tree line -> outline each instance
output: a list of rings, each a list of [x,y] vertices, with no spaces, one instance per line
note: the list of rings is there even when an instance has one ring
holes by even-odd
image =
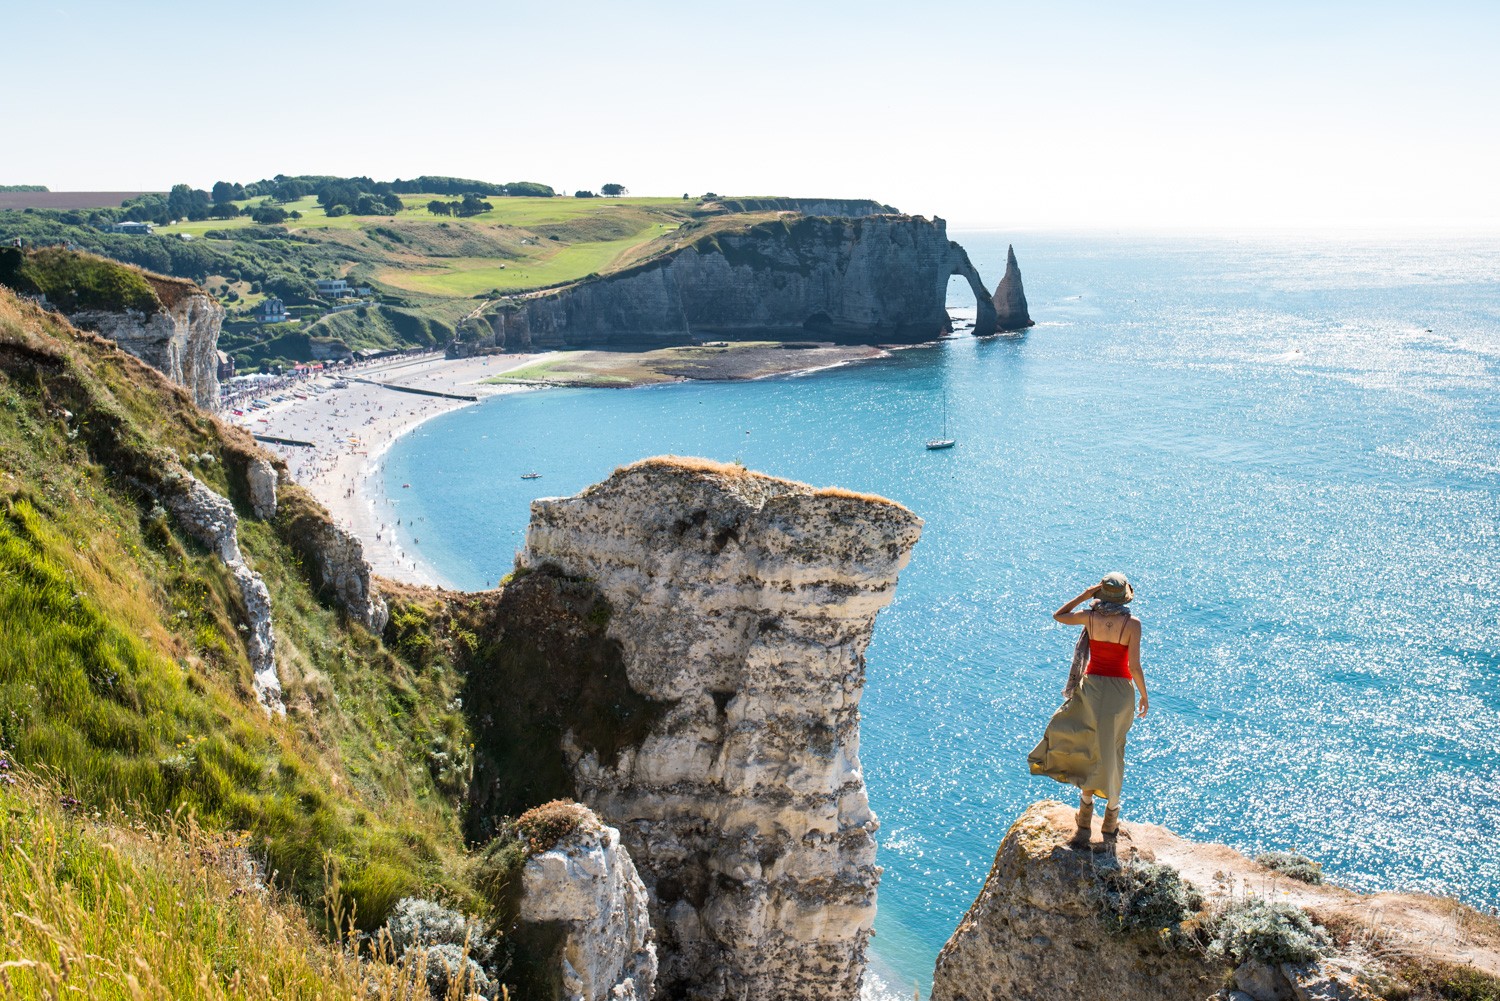
[[[405,208],[400,195],[423,193],[481,197],[553,197],[557,193],[550,186],[528,181],[498,183],[426,174],[412,179],[377,182],[368,177],[341,177],[326,175],[281,175],[249,183],[218,181],[207,191],[184,184],[174,184],[169,192],[145,194],[128,200],[117,208],[100,208],[73,213],[68,223],[103,227],[123,220],[164,224],[179,220],[232,219],[242,214],[251,215],[258,224],[269,225],[299,218],[300,214],[279,207],[312,195],[328,216],[357,215],[392,215]],[[243,208],[237,203],[262,198],[262,205]],[[41,186],[16,186],[13,190],[35,190]]]

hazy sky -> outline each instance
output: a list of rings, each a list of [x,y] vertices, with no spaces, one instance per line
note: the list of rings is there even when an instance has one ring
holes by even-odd
[[[430,173],[498,180],[536,180],[569,190],[616,181],[638,194],[725,193],[872,197],[964,227],[1095,228],[1324,225],[1500,227],[1500,2],[1241,3],[923,2],[600,3],[414,2],[240,2],[2,0],[6,55],[0,183],[40,183],[64,189],[151,189],[298,173],[365,174],[381,179]]]

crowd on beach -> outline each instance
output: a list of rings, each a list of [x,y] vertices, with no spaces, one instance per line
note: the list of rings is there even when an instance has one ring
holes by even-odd
[[[327,362],[301,367],[285,372],[237,376],[220,383],[220,410],[231,410],[256,398],[308,385],[321,378],[342,378],[352,373],[387,367],[393,363],[441,357],[442,353],[422,348],[371,359]]]
[[[307,387],[320,390],[231,417],[257,434],[311,443],[307,446],[263,442],[284,460],[291,479],[309,489],[329,510],[335,522],[364,541],[367,558],[376,572],[422,583],[440,583],[424,565],[400,545],[398,528],[406,527],[397,512],[399,500],[386,496],[378,481],[381,472],[380,453],[396,437],[416,423],[461,405],[457,399],[401,393],[385,384],[436,383],[446,389],[459,388],[451,379],[474,377],[450,372],[442,359],[430,356],[428,363],[413,367],[409,356],[295,374],[274,381],[260,379],[248,396],[265,399],[285,390]],[[366,378],[337,387],[338,380],[357,370],[369,373]]]

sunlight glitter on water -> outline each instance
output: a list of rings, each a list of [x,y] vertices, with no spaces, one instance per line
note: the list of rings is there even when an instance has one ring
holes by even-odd
[[[553,391],[502,398],[436,420],[391,450],[386,469],[404,512],[420,521],[421,552],[458,583],[476,588],[508,571],[534,496],[575,492],[624,462],[663,452],[706,455],[801,480],[874,491],[904,502],[927,520],[923,536],[869,650],[861,749],[885,866],[874,947],[893,984],[928,981],[936,953],[978,891],[1005,828],[1028,802],[1069,791],[1026,773],[1024,758],[1057,701],[1073,633],[1052,624],[1049,612],[1108,569],[1125,569],[1137,584],[1154,710],[1130,735],[1127,814],[1250,852],[1292,847],[1322,859],[1332,879],[1361,887],[1419,888],[1500,902],[1500,859],[1491,849],[1500,819],[1500,525],[1500,244],[1383,246],[958,235],[992,284],[1015,241],[1038,328],[983,343],[968,337],[803,379],[623,391]],[[955,450],[923,451],[946,395]],[[546,478],[525,484],[514,473],[535,468]]]

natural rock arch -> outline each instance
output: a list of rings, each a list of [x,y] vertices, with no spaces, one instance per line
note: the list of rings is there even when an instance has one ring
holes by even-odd
[[[987,336],[997,332],[997,311],[991,296],[964,248],[956,242],[949,242],[953,255],[953,266],[947,277],[960,276],[966,279],[976,299],[976,315],[973,333],[977,336]]]

